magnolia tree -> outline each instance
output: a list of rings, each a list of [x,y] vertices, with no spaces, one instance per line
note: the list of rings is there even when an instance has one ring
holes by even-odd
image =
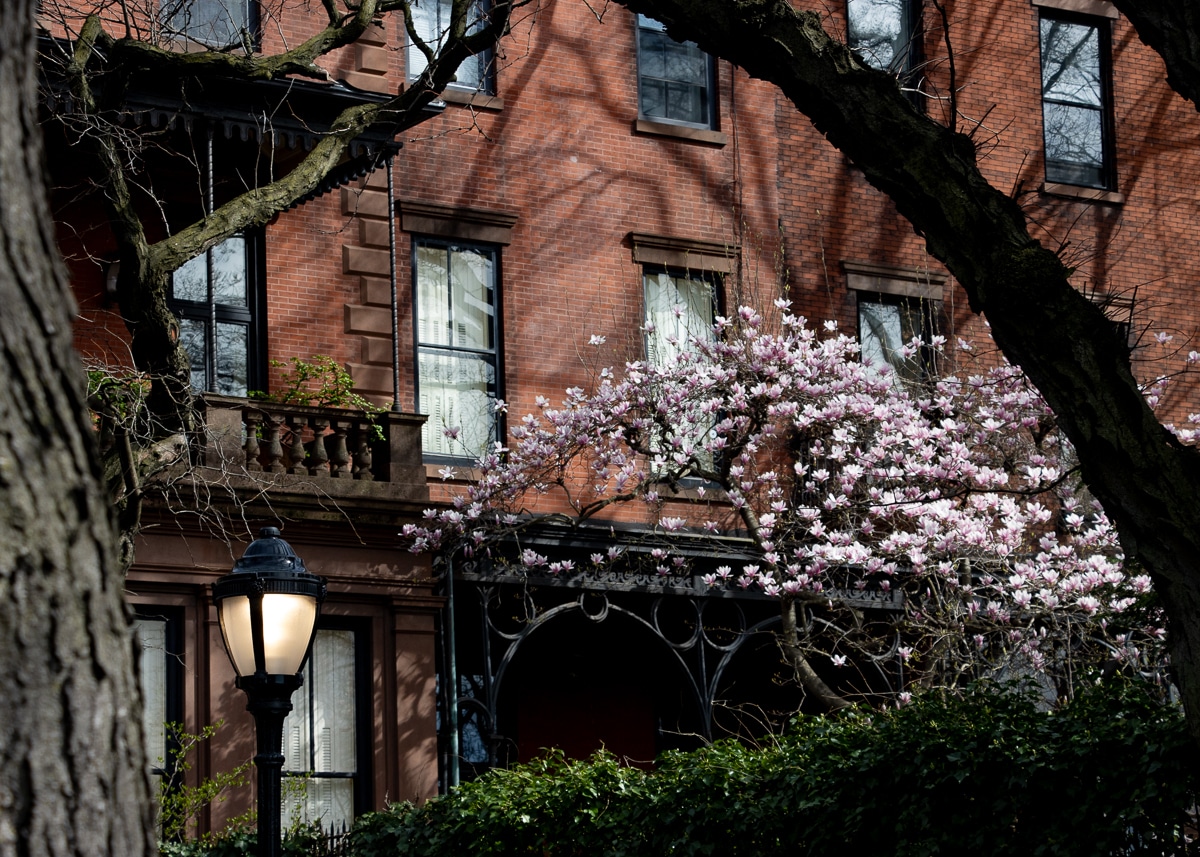
[[[904,384],[891,370],[860,360],[858,342],[827,322],[821,334],[780,300],[778,320],[768,323],[750,307],[715,323],[715,335],[668,343],[670,358],[597,371],[592,390],[570,388],[560,406],[539,398],[539,410],[509,429],[512,447],[497,446],[477,463],[480,476],[446,508],[427,510],[424,524],[405,528],[414,551],[448,551],[545,574],[561,574],[574,566],[521,546],[521,536],[544,522],[643,521],[643,555],[662,576],[691,572],[697,537],[708,536],[718,556],[738,536],[738,558],[702,574],[707,586],[755,590],[780,599],[784,654],[803,688],[833,709],[847,704],[857,684],[840,679],[867,659],[886,659],[904,672],[904,684],[951,684],[981,675],[1041,673],[1063,692],[1082,668],[1104,664],[1151,671],[1163,663],[1163,625],[1147,576],[1126,565],[1110,521],[1080,485],[1071,451],[1046,404],[1018,370],[1007,364],[915,384]],[[944,338],[906,345],[907,356],[949,363]],[[882,620],[853,595],[861,589],[885,594],[898,609]],[[597,566],[628,560],[618,543],[589,561]],[[968,343],[958,342],[957,364],[982,364]]]

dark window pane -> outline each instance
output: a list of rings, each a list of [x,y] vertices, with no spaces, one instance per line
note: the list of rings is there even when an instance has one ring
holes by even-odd
[[[172,279],[172,308],[180,318],[181,343],[189,355],[192,373],[192,385],[197,390],[245,397],[251,385],[253,310],[246,238],[239,235],[231,238],[213,248],[206,254],[191,260],[175,272]]]
[[[235,235],[210,250],[212,257],[213,285],[214,301],[220,304],[242,307],[247,307],[247,264],[245,238]]]
[[[222,46],[240,42],[244,31],[249,31],[251,25],[248,0],[166,0],[161,7],[164,22],[168,29],[209,45]]]
[[[669,38],[658,22],[639,14],[638,46],[639,102],[640,114],[645,117],[712,127],[711,58],[692,43],[679,43]]]
[[[666,118],[666,110],[665,83],[656,80],[642,79],[641,84],[641,111],[644,116],[652,118]]]
[[[174,272],[172,276],[172,297],[176,300],[199,302],[207,301],[208,297],[207,288],[207,259],[205,255],[201,255],[190,260]]]
[[[189,356],[191,371],[191,382],[193,389],[202,391],[208,390],[206,364],[206,355],[208,350],[206,334],[207,326],[203,321],[184,318],[180,320],[180,334],[181,344]]]
[[[1100,107],[1102,103],[1099,45],[1099,34],[1096,27],[1048,19],[1041,20],[1043,98]]]
[[[238,324],[218,323],[216,327],[217,339],[217,392],[223,395],[238,396],[246,396],[248,389],[248,353],[249,339],[247,325]]]
[[[1103,188],[1111,182],[1111,142],[1107,137],[1110,124],[1107,120],[1104,68],[1102,53],[1105,45],[1100,28],[1086,23],[1043,17],[1040,23],[1044,140],[1047,180]]]
[[[668,85],[667,94],[668,98],[666,114],[668,118],[698,124],[707,122],[706,105],[701,91],[694,87],[676,84]]]

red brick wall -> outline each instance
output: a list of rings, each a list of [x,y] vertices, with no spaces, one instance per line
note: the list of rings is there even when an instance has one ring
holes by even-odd
[[[592,332],[606,335],[609,363],[641,354],[641,284],[626,235],[636,231],[742,245],[741,287],[758,290],[762,304],[786,283],[798,311],[817,321],[832,317],[853,330],[856,306],[840,263],[856,261],[912,268],[937,267],[907,223],[773,88],[719,63],[718,109],[722,145],[638,133],[634,16],[613,6],[598,21],[586,4],[548,1],[503,43],[496,76],[500,110],[449,104],[442,115],[407,132],[394,168],[398,198],[517,214],[511,243],[501,250],[504,393],[515,415],[531,410],[537,393],[556,398],[565,387],[586,381],[585,343]],[[955,60],[958,127],[976,139],[984,172],[997,186],[1017,194],[1035,222],[1034,230],[1078,268],[1077,284],[1087,292],[1134,299],[1134,334],[1169,330],[1186,353],[1199,325],[1190,287],[1200,275],[1200,257],[1188,235],[1198,204],[1189,176],[1200,175],[1196,112],[1165,86],[1160,60],[1118,19],[1113,34],[1118,189],[1124,204],[1078,201],[1039,193],[1043,180],[1037,10],[1025,0],[983,4],[958,1],[946,5]],[[267,229],[269,356],[279,359],[325,352],[352,367],[363,389],[388,402],[391,395],[384,177],[377,175],[365,190],[341,190],[280,216]],[[324,63],[334,75],[396,86],[403,80],[404,55],[399,24],[390,19],[368,43]],[[400,320],[401,406],[413,409],[410,235],[399,231],[397,262]],[[951,86],[942,22],[928,9],[925,47],[932,116],[946,117]],[[951,280],[943,295],[947,334],[983,342],[987,331]],[[301,14],[264,26],[264,48],[295,42],[314,20]],[[98,349],[113,351],[110,311],[82,316]],[[1171,369],[1166,349],[1153,342],[1135,352],[1147,376]],[[81,303],[97,304],[95,272],[79,277]],[[845,29],[839,4],[819,7],[835,32]],[[1175,416],[1187,413],[1187,384],[1175,394]]]

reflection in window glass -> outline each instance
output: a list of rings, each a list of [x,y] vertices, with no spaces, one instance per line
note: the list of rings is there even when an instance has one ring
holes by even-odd
[[[858,304],[859,337],[862,362],[905,382],[919,381],[928,375],[926,348],[919,347],[910,353],[905,350],[915,338],[927,342],[934,332],[933,327],[932,308],[928,302],[917,299],[873,300],[860,293]]]
[[[1106,102],[1102,32],[1099,26],[1043,16],[1040,23],[1044,136],[1047,180],[1101,188],[1109,186]]]
[[[679,43],[669,37],[660,22],[638,14],[638,64],[640,113],[644,118],[670,121],[710,128],[714,126],[712,99],[713,72],[711,58],[691,42]]]
[[[192,385],[195,390],[244,397],[251,387],[253,345],[253,322],[248,244],[246,238],[239,235],[228,239],[205,254],[190,260],[173,274],[170,305],[180,319],[181,344],[189,355]]]
[[[847,5],[849,47],[860,55],[870,65],[878,69],[897,71],[905,69],[909,63],[911,35],[909,21],[909,0],[848,0]]]
[[[436,53],[441,47],[449,28],[452,5],[451,0],[417,0],[410,5],[414,27],[421,40]],[[491,71],[493,53],[489,51],[466,58],[456,71],[456,79],[450,86],[488,94],[494,94]],[[427,68],[426,56],[410,41],[407,53],[407,75],[410,80],[417,78]],[[476,31],[482,27],[487,14],[488,4],[480,0],[469,7],[469,17],[468,32]]]
[[[488,248],[419,242],[415,247],[418,361],[418,411],[429,416],[422,430],[423,451],[427,455],[479,458],[496,438],[496,415],[498,346],[495,283],[495,252]]]
[[[304,671],[304,683],[292,697],[293,708],[284,721],[284,775],[290,779],[284,790],[282,820],[285,830],[294,819],[304,823],[316,822],[326,830],[348,828],[354,817],[355,779],[358,773],[356,723],[357,719],[356,644],[354,631],[319,629],[314,640],[311,654]]]
[[[164,0],[160,7],[160,19],[168,33],[183,35],[202,43],[216,47],[240,43],[253,32],[255,23],[252,16],[253,10],[249,0]]]

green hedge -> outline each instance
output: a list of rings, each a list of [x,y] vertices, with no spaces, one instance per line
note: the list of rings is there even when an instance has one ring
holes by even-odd
[[[790,733],[766,749],[753,750],[723,741],[698,752],[665,754],[651,773],[623,766],[609,753],[576,763],[555,755],[506,771],[495,771],[419,808],[405,804],[363,817],[355,827],[352,852],[360,857],[433,857],[497,855],[656,857],[663,855],[1023,855],[1188,854],[1184,831],[1195,833],[1193,807],[1200,759],[1177,710],[1157,704],[1143,689],[1119,683],[1091,689],[1068,707],[1045,713],[1031,696],[978,688],[959,698],[929,693],[898,710],[798,719]]]

